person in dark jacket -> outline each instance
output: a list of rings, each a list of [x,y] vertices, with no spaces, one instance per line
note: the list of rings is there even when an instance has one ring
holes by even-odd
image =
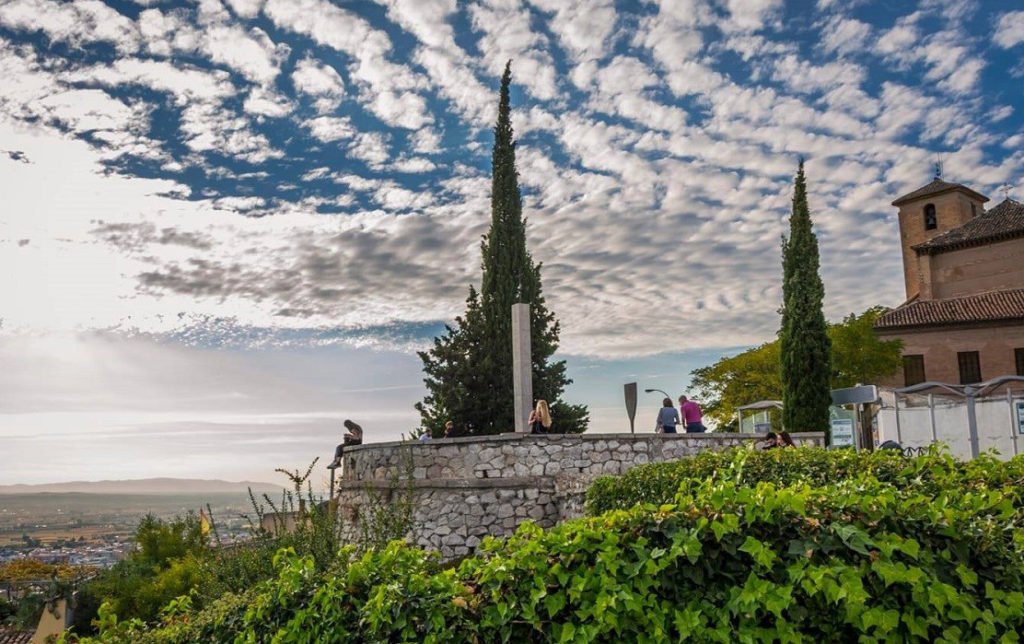
[[[331,464],[326,467],[329,469],[337,469],[341,464],[342,457],[345,447],[349,446],[360,445],[363,438],[363,430],[361,426],[347,418],[343,424],[347,431],[343,438],[343,443],[337,446],[335,451],[334,458]]]

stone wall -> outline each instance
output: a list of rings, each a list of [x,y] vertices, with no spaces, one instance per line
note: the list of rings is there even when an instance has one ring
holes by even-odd
[[[413,528],[409,536],[421,546],[440,551],[445,559],[471,554],[484,535],[510,535],[527,518],[544,527],[582,515],[584,495],[589,484],[601,475],[622,473],[635,465],[673,460],[704,451],[725,449],[762,438],[760,434],[596,434],[540,436],[513,434],[416,442],[370,444],[347,449],[337,497],[344,532],[349,539],[358,538],[366,513],[397,495],[410,496]],[[822,445],[825,439],[822,433],[794,434],[797,443]]]

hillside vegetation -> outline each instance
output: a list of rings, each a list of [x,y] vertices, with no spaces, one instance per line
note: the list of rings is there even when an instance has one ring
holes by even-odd
[[[546,531],[527,523],[510,539],[484,541],[477,555],[452,568],[442,568],[431,555],[397,542],[361,555],[346,547],[326,570],[319,571],[313,557],[282,549],[275,557],[276,577],[241,593],[227,594],[202,611],[192,611],[185,597],[166,607],[160,626],[148,628],[139,622],[120,622],[106,609],[98,641],[115,642],[442,642],[605,641],[796,642],[855,641],[1016,642],[1024,628],[1024,536],[1021,526],[1021,458],[1005,463],[987,457],[965,465],[939,453],[906,461],[898,457],[798,449],[770,453],[738,452],[698,457],[674,466],[644,466],[619,479],[598,484],[591,506],[635,503],[635,480],[653,480],[678,489],[669,502],[638,505],[567,523]]]

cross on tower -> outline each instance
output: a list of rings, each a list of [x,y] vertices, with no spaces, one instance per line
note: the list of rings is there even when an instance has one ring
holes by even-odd
[[[1009,198],[1009,194],[1012,186],[1008,183],[1004,183],[1001,187],[1002,193],[1003,191],[1004,200]]]

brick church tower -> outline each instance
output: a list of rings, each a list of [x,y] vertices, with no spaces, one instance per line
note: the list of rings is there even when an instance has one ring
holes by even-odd
[[[946,182],[937,176],[932,182],[895,200],[892,205],[899,208],[898,214],[907,301],[922,294],[918,255],[913,247],[928,241],[950,230],[958,228],[975,217],[984,213],[984,204],[988,198],[960,184]],[[925,299],[932,299],[925,293]]]

